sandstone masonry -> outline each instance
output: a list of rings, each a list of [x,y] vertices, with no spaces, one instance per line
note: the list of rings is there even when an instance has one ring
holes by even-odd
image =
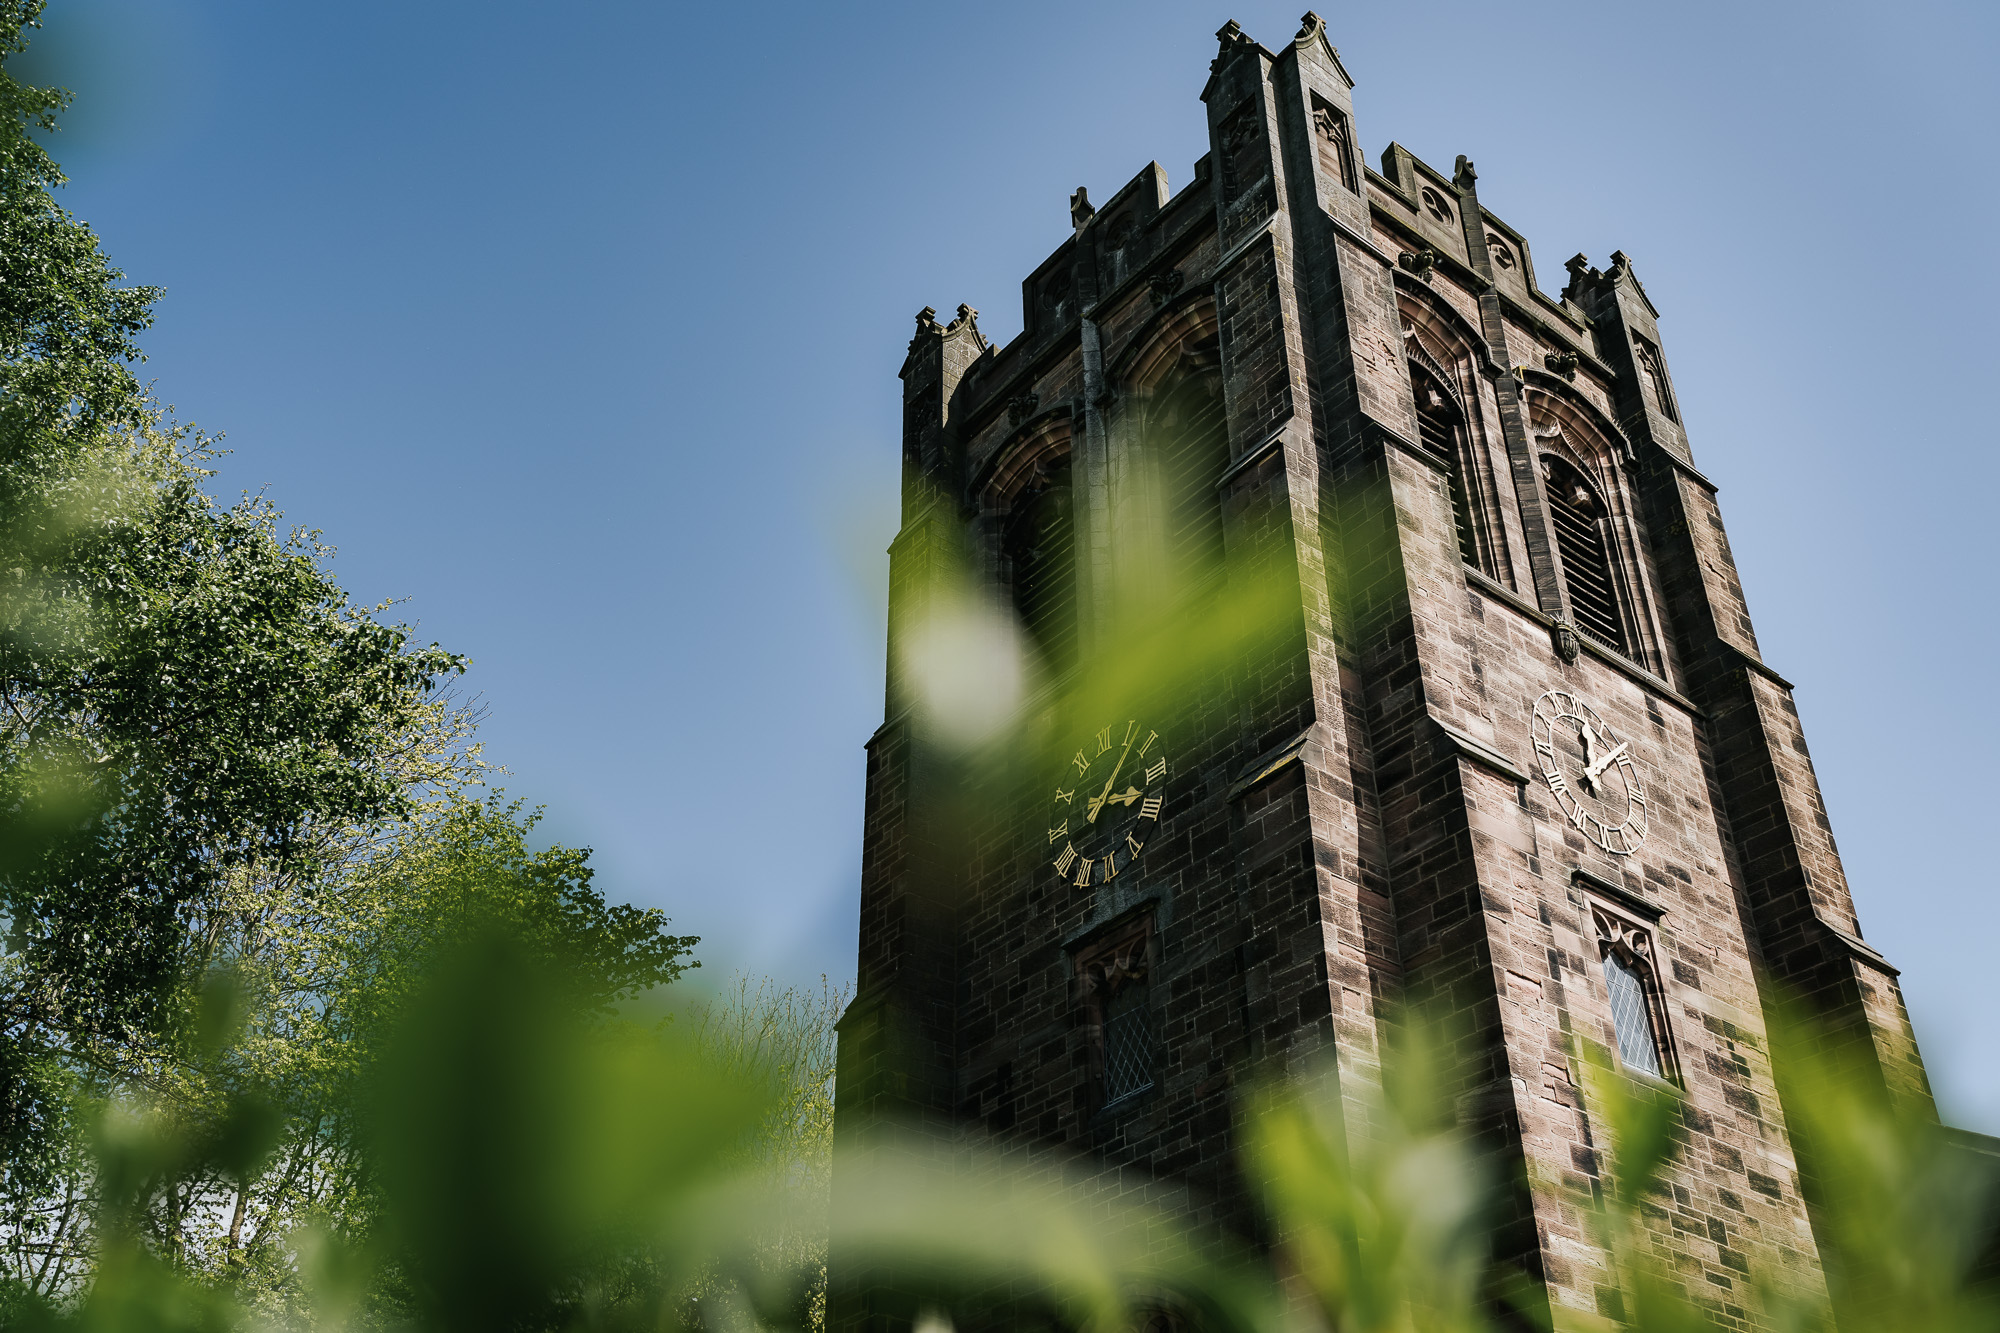
[[[1892,967],[1863,940],[1786,680],[1761,659],[1715,499],[1683,432],[1654,306],[1625,256],[1570,259],[1559,299],[1542,294],[1528,240],[1481,207],[1473,163],[1443,173],[1393,143],[1370,169],[1359,152],[1351,80],[1316,16],[1275,52],[1227,25],[1205,90],[1212,148],[1177,194],[1153,164],[1100,206],[1073,200],[1074,231],[1024,283],[1025,331],[1003,349],[987,343],[969,306],[944,323],[925,310],[904,363],[904,515],[891,555],[891,712],[869,745],[858,996],[842,1027],[837,1137],[850,1144],[887,1121],[1020,1155],[1059,1150],[1101,1164],[1108,1190],[1138,1178],[1178,1188],[1196,1219],[1255,1238],[1259,1226],[1233,1160],[1232,1092],[1248,1071],[1331,1058],[1346,1090],[1373,1082],[1389,1005],[1413,997],[1446,1007],[1466,1034],[1455,1088],[1470,1123],[1517,1184],[1494,1244],[1542,1287],[1558,1324],[1606,1315],[1611,1279],[1579,1216],[1600,1169],[1579,1088],[1578,1039],[1597,1043],[1686,1091],[1688,1148],[1654,1214],[1657,1244],[1722,1321],[1750,1323],[1740,1294],[1752,1268],[1810,1288],[1823,1280],[1764,1016],[1780,989],[1817,1005],[1884,1095],[1928,1108],[1930,1092]],[[1193,666],[1169,705],[1174,766],[1140,855],[1084,878],[1053,870],[1047,771],[1023,772],[972,804],[959,759],[927,743],[906,706],[897,645],[970,567],[1019,607],[1055,663],[1104,652],[1118,597],[1176,558],[1191,572],[1189,598],[1217,606],[1274,577],[1290,601],[1282,626],[1220,663]],[[835,1253],[837,1327],[905,1327],[911,1311]],[[1632,762],[1587,770],[1617,743]]]

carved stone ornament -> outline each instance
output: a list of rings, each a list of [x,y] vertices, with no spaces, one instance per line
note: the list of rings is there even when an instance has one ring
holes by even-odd
[[[1295,36],[1295,41],[1307,40],[1324,32],[1325,26],[1324,21],[1313,11],[1308,11],[1301,17],[1301,28]]]
[[[1587,256],[1579,252],[1566,261],[1565,267],[1570,280],[1561,293],[1562,299],[1582,304],[1585,296],[1601,275],[1588,262]]]
[[[920,340],[925,334],[940,331],[936,318],[936,312],[934,308],[926,306],[916,314],[916,332],[913,336],[909,346],[910,351],[914,352]]]
[[[1147,976],[1147,939],[1141,935],[1083,965],[1081,980],[1085,996],[1101,1003],[1115,996],[1128,985],[1145,981]]]
[[[1645,964],[1650,968],[1653,960],[1651,939],[1647,932],[1604,910],[1593,905],[1592,914],[1601,951],[1620,953],[1625,959]]]
[[[1179,269],[1171,269],[1151,275],[1147,282],[1153,303],[1156,308],[1162,306],[1172,299],[1181,290],[1185,283],[1185,276]]]
[[[1437,259],[1434,249],[1426,248],[1418,252],[1404,251],[1398,255],[1398,264],[1400,268],[1422,278],[1427,283],[1431,282]]]
[[[1234,51],[1247,48],[1254,49],[1257,43],[1244,32],[1237,21],[1232,19],[1227,22],[1217,31],[1216,35],[1219,45],[1218,55],[1211,65],[1211,72],[1217,69],[1226,58]]]
[[[1553,645],[1557,654],[1562,661],[1573,664],[1578,658],[1580,653],[1580,644],[1573,626],[1566,620],[1559,619],[1554,622],[1552,629]]]
[[[1545,367],[1550,371],[1560,375],[1567,381],[1574,382],[1579,364],[1579,357],[1575,352],[1545,353],[1544,360]]]
[[[1516,261],[1510,245],[1505,239],[1490,231],[1485,238],[1493,264],[1502,269],[1512,269],[1515,265]]]
[[[1461,189],[1469,188],[1476,182],[1477,174],[1472,161],[1467,155],[1459,154],[1456,159],[1453,181],[1454,185]]]
[[[1038,394],[1028,391],[1009,400],[1007,408],[1010,425],[1017,426],[1024,420],[1032,416],[1039,409],[1040,401]]]
[[[1079,232],[1095,216],[1096,210],[1088,200],[1086,187],[1079,186],[1070,197],[1070,209],[1073,226]]]
[[[1222,152],[1222,174],[1225,200],[1235,202],[1268,175],[1268,155],[1265,151],[1262,118],[1254,102],[1250,101],[1239,107],[1222,122],[1219,135]]]
[[[1352,160],[1352,138],[1347,117],[1339,110],[1314,95],[1312,117],[1322,170],[1349,191],[1354,191],[1356,185]]]
[[[1423,205],[1436,221],[1448,223],[1454,220],[1455,214],[1451,205],[1438,190],[1427,185],[1420,190],[1420,197]]]

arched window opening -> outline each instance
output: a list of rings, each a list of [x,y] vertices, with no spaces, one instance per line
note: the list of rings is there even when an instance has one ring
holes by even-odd
[[[1577,627],[1601,643],[1622,653],[1627,649],[1603,527],[1607,512],[1599,493],[1577,468],[1558,456],[1543,453],[1541,463],[1556,541],[1569,596],[1570,610]]]
[[[1466,421],[1454,397],[1447,393],[1435,374],[1413,361],[1410,368],[1417,406],[1420,443],[1447,466],[1455,528],[1462,562],[1482,568],[1465,473],[1468,458]]]
[[[1086,1026],[1092,1035],[1091,1052],[1098,1077],[1101,1105],[1110,1108],[1152,1090],[1155,1085],[1156,1044],[1150,994],[1152,918],[1149,912],[1090,945],[1076,956],[1075,965]]]
[[[1177,575],[1192,584],[1221,569],[1223,554],[1222,517],[1217,483],[1228,462],[1228,441],[1219,376],[1213,369],[1191,366],[1175,376],[1154,399],[1148,414],[1150,442],[1158,457],[1163,488],[1163,521],[1168,559]]]
[[[1593,900],[1591,907],[1610,1004],[1614,1035],[1621,1063],[1628,1069],[1659,1078],[1676,1079],[1677,1069],[1665,1028],[1665,1011],[1654,963],[1655,945],[1651,928],[1639,920]]]
[[[1076,636],[1076,569],[1070,460],[1066,457],[1037,471],[1013,500],[1004,531],[1004,552],[1008,563],[1013,607],[1027,635],[1051,669],[1064,670],[1074,659]]]
[[[1653,1029],[1646,976],[1640,967],[1622,957],[1616,950],[1606,950],[1603,960],[1620,1059],[1626,1066],[1657,1077],[1662,1076],[1656,1036]]]

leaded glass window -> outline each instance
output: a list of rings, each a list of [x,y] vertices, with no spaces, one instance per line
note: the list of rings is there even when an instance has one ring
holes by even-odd
[[[1112,1104],[1153,1087],[1153,1049],[1150,1010],[1146,1002],[1146,985],[1142,982],[1125,986],[1106,1003],[1103,1030],[1104,1086],[1106,1105]]]
[[[1657,1037],[1652,1018],[1647,979],[1637,966],[1621,957],[1616,949],[1607,949],[1602,957],[1609,993],[1615,1033],[1621,1059],[1625,1066],[1656,1077],[1663,1077]]]

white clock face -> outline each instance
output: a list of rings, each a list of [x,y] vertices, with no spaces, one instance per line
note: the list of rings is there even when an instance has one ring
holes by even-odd
[[[1530,734],[1545,779],[1569,823],[1610,855],[1628,855],[1637,850],[1648,829],[1648,805],[1643,783],[1627,741],[1617,737],[1588,704],[1564,690],[1550,690],[1535,701]]]

